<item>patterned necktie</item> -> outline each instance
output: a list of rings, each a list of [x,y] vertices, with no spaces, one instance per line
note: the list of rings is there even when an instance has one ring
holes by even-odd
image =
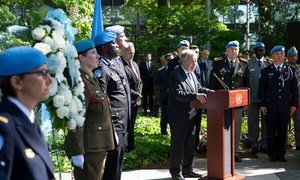
[[[195,85],[193,80],[192,77],[191,73],[186,73],[188,74],[188,78],[192,86],[193,91],[195,91]]]

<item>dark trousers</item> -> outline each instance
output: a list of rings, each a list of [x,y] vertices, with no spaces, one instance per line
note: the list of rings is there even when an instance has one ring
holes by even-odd
[[[143,98],[142,102],[143,104],[143,108],[144,112],[147,112],[148,107],[151,113],[153,112],[153,100],[154,90],[154,86],[153,82],[154,81],[143,84],[142,94]]]
[[[200,136],[199,138],[201,127],[202,113],[202,109],[198,109],[197,112],[197,114],[195,118],[196,119],[195,122],[195,126],[196,130],[195,135],[195,148],[197,148],[197,145],[198,147],[200,140]]]
[[[168,104],[167,99],[165,102],[161,102],[161,113],[160,122],[161,134],[166,135],[167,135],[167,125],[168,119],[167,106]]]
[[[287,133],[288,123],[290,118],[290,114],[288,112],[286,113],[274,113],[268,112],[266,117],[267,125],[267,145],[268,155],[272,158],[281,158],[285,156],[286,150]]]
[[[175,125],[170,125],[171,133],[171,142],[170,163],[170,173],[173,175],[177,174],[181,172],[186,173],[190,173],[188,172],[192,171],[193,159],[195,152],[195,128],[194,124],[189,125],[184,127]]]
[[[131,120],[130,125],[128,129],[128,143],[127,150],[130,151],[134,148],[134,143],[135,139],[134,130],[136,119],[137,114],[139,106],[134,106],[134,104],[131,104]]]
[[[88,180],[86,179],[93,180],[102,180],[103,175],[105,166],[105,163],[107,152],[101,152],[99,153],[85,153],[84,156],[84,168],[82,169],[78,167],[74,166],[74,174],[75,180]]]
[[[123,133],[118,133],[117,131],[117,134],[119,142],[118,146],[116,149],[109,151],[108,152],[106,160],[105,169],[103,179],[106,180],[120,180],[121,178],[122,169],[124,153],[126,145],[127,138],[126,137],[127,135]]]

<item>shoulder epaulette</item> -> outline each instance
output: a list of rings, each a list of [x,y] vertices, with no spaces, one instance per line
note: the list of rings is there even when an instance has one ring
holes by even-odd
[[[248,62],[248,60],[244,58],[242,58],[240,56],[239,60],[246,62]]]
[[[266,60],[272,62],[274,62],[272,61],[274,60],[269,57],[265,57]]]
[[[213,61],[218,61],[223,59],[223,57],[218,57],[213,59],[215,60]]]
[[[2,122],[6,124],[8,123],[8,119],[6,117],[2,116],[0,116],[0,122]]]

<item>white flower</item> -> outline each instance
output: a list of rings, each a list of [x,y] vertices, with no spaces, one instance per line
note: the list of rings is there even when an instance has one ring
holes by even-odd
[[[67,121],[67,126],[69,130],[73,130],[76,129],[76,123],[73,119],[69,119],[71,120]]]
[[[84,84],[81,80],[74,89],[74,95],[78,96],[79,95],[83,93],[84,89]]]
[[[65,97],[62,95],[57,94],[57,96],[56,94],[53,98],[53,105],[56,107],[62,107],[65,103]]]
[[[37,43],[34,45],[34,49],[35,48],[39,50],[45,55],[46,55],[51,52],[52,52],[51,46],[49,44],[43,43]]]
[[[45,43],[51,46],[52,48],[54,41],[53,43],[53,39],[51,37],[47,36],[46,36],[43,41]]]
[[[77,113],[77,109],[76,102],[75,101],[71,101],[68,105],[68,106],[70,113],[74,114]]]
[[[78,111],[82,111],[83,109],[83,105],[81,101],[80,101],[76,95],[75,97],[74,95],[73,100],[76,104],[77,108]]]
[[[74,57],[78,57],[78,54],[76,49],[74,45],[71,45],[71,55]]]
[[[66,48],[66,42],[64,38],[64,27],[61,27],[56,30],[52,32],[53,42],[53,50],[56,51],[58,50],[56,49],[63,49],[64,52]]]
[[[41,41],[44,37],[46,33],[44,29],[40,27],[35,28],[32,32],[32,37],[36,40],[37,40]]]
[[[51,32],[51,27],[47,25],[44,25],[40,26],[40,27],[46,30],[48,34]]]
[[[75,119],[77,126],[79,127],[83,126],[85,119],[83,116],[76,116]]]
[[[62,52],[58,52],[57,55],[58,60],[60,63],[58,67],[57,68],[56,73],[58,74],[62,74],[67,65],[67,62],[65,57],[63,53]]]
[[[63,119],[63,118],[68,116],[69,112],[69,111],[68,107],[64,106],[60,107],[56,110],[56,112],[57,116],[61,119]]]
[[[50,91],[49,92],[50,96],[54,96],[56,93],[58,89],[58,84],[56,79],[52,77],[52,83],[50,87]]]
[[[61,83],[59,87],[59,89],[58,94],[62,94],[66,93],[69,89],[69,85],[68,87],[65,83]]]
[[[73,96],[71,91],[69,90],[68,90],[62,95],[64,95],[65,101],[65,105],[69,104],[72,100],[72,96]]]

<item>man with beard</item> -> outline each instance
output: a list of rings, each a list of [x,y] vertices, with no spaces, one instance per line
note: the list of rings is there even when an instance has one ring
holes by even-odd
[[[266,153],[267,143],[266,121],[264,115],[260,114],[258,98],[259,83],[259,79],[261,75],[261,70],[268,66],[272,63],[271,60],[264,57],[265,51],[265,47],[264,43],[260,42],[256,42],[253,48],[255,54],[255,58],[252,58],[248,61],[246,71],[246,86],[250,88],[250,104],[248,108],[248,138],[251,144],[252,152],[254,154],[258,153],[260,150],[262,153]],[[259,122],[261,118],[261,140],[259,144]]]
[[[117,70],[116,66],[112,63],[112,59],[118,57],[119,47],[115,40],[116,40],[116,35],[111,32],[102,32],[94,38],[94,41],[97,52],[100,56],[99,60],[100,62],[99,66],[93,71],[94,75],[98,80],[110,99],[111,105],[111,114],[114,127],[116,132],[116,136],[118,147],[108,152],[105,167],[104,175],[103,179],[108,180],[119,180],[121,177],[123,158],[126,145],[126,138],[125,136],[127,131],[128,117],[128,103],[127,96],[125,88],[125,83],[120,77]]]

